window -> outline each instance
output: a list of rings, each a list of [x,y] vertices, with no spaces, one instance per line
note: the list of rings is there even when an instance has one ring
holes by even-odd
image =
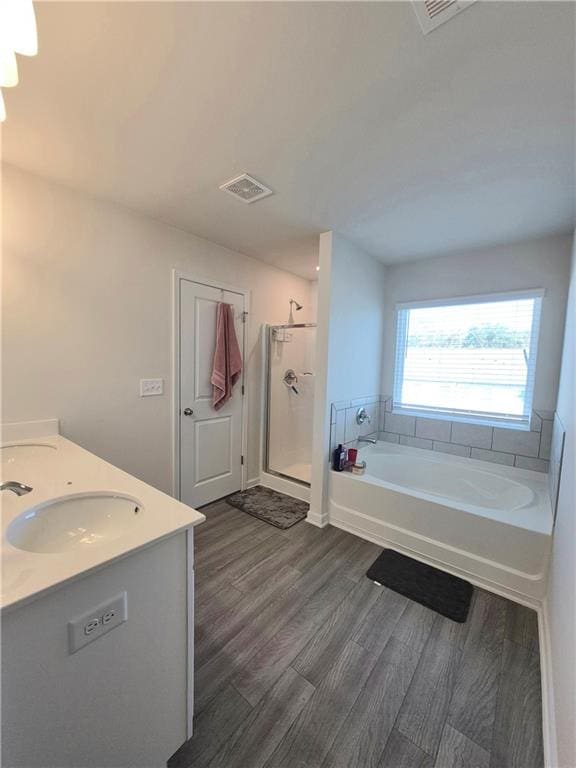
[[[542,291],[535,291],[402,304],[396,307],[396,352],[393,403],[394,412],[529,429],[533,394]]]

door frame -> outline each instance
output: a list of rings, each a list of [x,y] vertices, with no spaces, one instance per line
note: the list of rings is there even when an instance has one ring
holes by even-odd
[[[269,462],[270,444],[271,378],[272,346],[271,332],[275,329],[292,329],[317,328],[317,322],[304,322],[303,323],[281,324],[266,324],[264,328],[265,336],[263,347],[264,371],[264,397],[263,424],[264,430],[262,443],[261,462],[262,472],[288,482],[293,483],[309,490],[311,486],[310,482],[303,481],[291,476],[270,468]]]
[[[250,305],[251,291],[216,280],[209,279],[195,274],[172,269],[172,386],[171,390],[172,398],[171,406],[172,418],[172,495],[179,500],[181,496],[180,481],[181,445],[180,420],[181,400],[180,381],[180,281],[185,280],[221,290],[228,291],[242,295],[244,299],[245,320],[243,324],[243,337],[241,341],[242,357],[242,375],[241,384],[244,388],[244,394],[242,398],[241,419],[241,443],[244,460],[241,470],[241,491],[246,488],[248,465],[248,436],[247,432],[248,416],[248,375],[246,362],[247,356],[248,338],[250,327]]]

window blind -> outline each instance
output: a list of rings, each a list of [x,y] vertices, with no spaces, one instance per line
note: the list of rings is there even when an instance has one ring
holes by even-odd
[[[541,304],[543,291],[535,291],[405,304],[396,307],[396,348],[393,401],[395,410],[436,417],[529,428],[533,396]]]

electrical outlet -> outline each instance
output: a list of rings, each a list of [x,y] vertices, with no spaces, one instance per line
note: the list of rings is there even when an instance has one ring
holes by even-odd
[[[86,636],[90,635],[97,630],[100,625],[100,620],[97,618],[88,620],[84,625],[83,631]]]
[[[84,646],[115,628],[127,620],[127,594],[125,591],[98,606],[88,612],[68,622],[69,650],[71,655]]]
[[[140,397],[150,396],[154,396],[163,395],[163,378],[157,378],[153,379],[140,379]]]

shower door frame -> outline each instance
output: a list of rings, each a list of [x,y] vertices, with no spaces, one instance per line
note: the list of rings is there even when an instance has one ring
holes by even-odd
[[[274,324],[266,325],[267,338],[266,341],[266,375],[265,410],[264,427],[265,431],[263,465],[263,471],[268,474],[273,475],[287,481],[295,483],[306,488],[310,488],[312,484],[305,481],[300,480],[292,476],[277,471],[270,468],[269,459],[270,429],[270,404],[271,382],[271,347],[272,333],[273,329],[282,329],[317,328],[317,323],[294,323],[292,324]]]

